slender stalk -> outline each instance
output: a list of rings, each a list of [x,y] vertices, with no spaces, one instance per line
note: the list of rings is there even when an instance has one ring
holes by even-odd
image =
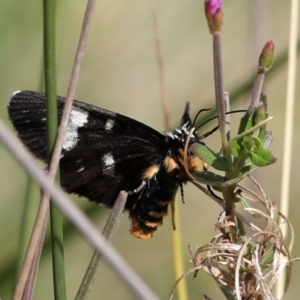
[[[24,300],[27,299],[33,299],[34,288],[37,276],[40,259],[43,248],[43,244],[45,236],[47,224],[47,217],[46,220],[43,225],[42,232],[42,233],[39,237],[41,238],[40,239],[35,249],[35,253],[34,258],[32,262],[28,278],[26,283],[26,287],[24,291],[22,299]]]
[[[231,140],[230,139],[230,132],[231,128],[230,123],[230,114],[226,114],[225,117],[225,132],[227,141]],[[225,113],[230,112],[230,101],[229,94],[228,92],[224,92],[223,98],[225,103]]]
[[[157,62],[158,66],[159,73],[159,77],[160,93],[162,106],[164,117],[163,116],[164,122],[164,127],[166,131],[170,131],[171,129],[170,121],[169,108],[169,102],[168,95],[166,87],[165,71],[164,67],[164,63],[160,40],[158,27],[157,18],[155,13],[151,13],[152,19],[155,46]]]
[[[25,257],[28,245],[34,224],[35,217],[37,212],[37,202],[40,196],[37,192],[39,189],[32,179],[28,177],[27,182],[27,186],[24,207],[22,210],[22,218],[20,231],[20,235],[18,249],[18,254],[16,270],[16,279],[17,279],[21,270],[24,258]]]
[[[289,46],[288,74],[287,79],[287,99],[286,106],[284,142],[283,143],[284,147],[283,160],[283,164],[281,194],[281,198],[279,211],[288,218],[289,199],[290,193],[290,181],[292,162],[292,153],[293,131],[294,110],[295,102],[297,55],[297,39],[299,24],[299,0],[293,0],[291,3],[290,35]],[[276,287],[276,298],[280,298],[283,294],[285,288],[286,272],[279,277]],[[282,231],[284,239],[287,234],[287,226],[283,226]]]
[[[172,230],[172,236],[173,262],[175,274],[175,279],[177,280],[181,275],[185,273],[183,259],[183,251],[181,233],[180,228],[181,230],[181,226],[179,226],[178,225],[180,221],[179,211],[178,209],[174,209],[174,219],[176,223],[177,227],[176,230]],[[186,280],[182,280],[178,286],[177,287],[177,291],[178,299],[183,300],[189,299],[188,296],[187,285]]]
[[[37,260],[38,258],[36,255],[36,249],[42,241],[42,237],[44,234],[45,229],[45,225],[47,222],[47,214],[49,206],[49,201],[44,201],[42,200],[40,204],[38,213],[35,222],[32,233],[27,250],[26,254],[21,270],[17,285],[15,291],[13,299],[18,300],[22,299],[22,297],[25,287],[27,281],[29,277],[32,264],[35,264],[34,260]]]
[[[250,111],[249,111],[251,114],[258,105],[260,98],[262,90],[262,88],[265,76],[265,72],[261,70],[259,70],[256,76],[254,83],[252,92],[252,96],[250,106]]]
[[[49,177],[53,178],[57,168],[59,161],[62,145],[68,122],[69,116],[71,111],[73,99],[74,98],[76,85],[78,81],[80,68],[83,57],[84,51],[86,45],[88,33],[90,27],[92,14],[95,3],[95,0],[90,0],[87,4],[86,12],[82,28],[82,30],[77,50],[74,64],[71,77],[68,93],[62,117],[60,126],[59,127],[59,133],[55,145],[49,171]],[[58,243],[57,246],[61,248],[61,243]]]
[[[93,286],[97,276],[103,264],[103,258],[99,252],[95,250],[90,261],[87,269],[85,273],[78,291],[76,295],[75,300],[80,300],[87,299]],[[120,221],[127,199],[127,192],[121,191],[113,207],[107,220],[104,228],[102,234],[106,238],[108,242],[111,242],[113,238]]]
[[[221,33],[216,31],[213,35],[213,45],[214,73],[215,91],[216,99],[216,103],[219,126],[223,148],[226,149],[228,144],[227,141],[225,129],[225,104],[224,100],[223,75],[222,59],[221,40]]]
[[[50,164],[53,149],[56,138],[58,125],[56,92],[56,61],[55,36],[56,38],[55,29],[55,1],[51,0],[44,0],[44,51],[45,73],[46,108],[47,108],[46,114],[47,124],[46,128],[47,136],[48,160]],[[62,215],[59,209],[51,202],[50,209],[52,248],[53,281],[54,285],[54,295],[55,299],[66,299],[66,285],[64,263],[63,231]],[[56,179],[59,183],[59,175],[57,172]]]

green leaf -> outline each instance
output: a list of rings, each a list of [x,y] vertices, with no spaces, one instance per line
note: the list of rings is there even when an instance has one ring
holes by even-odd
[[[200,144],[195,144],[190,147],[191,151],[203,161],[217,170],[222,171],[228,171],[228,162],[226,158],[222,155],[213,151],[213,150],[204,145]]]
[[[266,97],[262,96],[261,96],[260,100],[263,101],[256,110],[255,115],[255,124],[257,124],[265,120],[268,116],[267,110]],[[258,137],[260,141],[263,141],[265,137],[266,133],[266,124],[259,129]]]
[[[239,176],[243,176],[243,175],[248,173],[254,169],[251,165],[247,164],[249,165],[246,165],[242,168],[241,168],[239,172]]]
[[[257,148],[260,148],[261,144],[259,140],[253,137],[250,137],[252,138],[246,140],[242,142],[242,146],[244,147],[244,154],[248,154],[248,155],[253,152],[255,152]]]
[[[249,118],[250,118],[249,111],[247,111],[243,117],[241,119],[238,131],[238,134],[240,134],[245,131]]]
[[[243,154],[243,148],[241,144],[236,141],[234,141],[230,143],[230,147],[232,155],[236,157],[241,157]]]
[[[255,124],[257,124],[265,120],[267,117],[266,107],[262,104],[260,104],[257,108],[255,112]]]
[[[250,157],[251,161],[255,166],[262,167],[267,166],[276,162],[277,159],[275,158],[271,152],[263,147],[260,147],[257,151],[250,153]]]
[[[222,176],[209,171],[201,171],[199,172],[193,172],[192,175],[197,179],[199,179],[199,181],[205,181],[210,183],[210,185],[214,185],[212,184],[215,183],[222,184],[223,180],[223,178]]]
[[[247,164],[249,165],[243,167],[239,172],[239,174],[235,177],[222,182],[219,186],[223,187],[223,188],[231,186],[238,183],[240,181],[245,177],[248,173],[256,168],[255,166],[251,164],[252,165]]]
[[[268,107],[267,98],[266,94],[264,92],[261,94],[260,101],[265,107],[266,112],[268,111]],[[268,114],[265,116],[268,117]]]
[[[261,142],[262,141],[265,139],[267,131],[266,128],[266,124],[262,126],[259,131],[258,138]]]

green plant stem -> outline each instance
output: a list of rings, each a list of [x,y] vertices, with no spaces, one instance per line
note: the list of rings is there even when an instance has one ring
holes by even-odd
[[[58,122],[57,117],[56,82],[56,67],[55,44],[55,1],[51,0],[44,0],[44,50],[45,72],[46,103],[47,113],[47,138],[48,160],[50,162],[57,134],[57,126]],[[62,215],[59,209],[51,202],[50,207],[51,233],[52,241],[52,254],[54,293],[55,299],[63,300],[66,299],[66,287],[64,263],[63,238]],[[56,179],[59,182],[59,176],[57,172]]]
[[[225,210],[227,215],[231,215],[233,210],[234,205],[233,200],[233,196],[232,196],[234,191],[236,187],[236,185],[232,185],[224,189],[222,193],[225,200]]]

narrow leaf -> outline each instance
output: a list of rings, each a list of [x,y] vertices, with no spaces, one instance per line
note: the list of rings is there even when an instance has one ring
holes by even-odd
[[[215,152],[211,149],[204,145],[199,144],[195,144],[191,146],[191,151],[203,161],[217,170],[222,171],[228,171],[228,162],[226,158],[218,153]]]

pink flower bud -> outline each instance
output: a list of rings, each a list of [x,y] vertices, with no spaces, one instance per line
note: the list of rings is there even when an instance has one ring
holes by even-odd
[[[220,31],[223,20],[222,4],[222,0],[205,0],[205,11],[208,24],[211,33],[212,33]]]

